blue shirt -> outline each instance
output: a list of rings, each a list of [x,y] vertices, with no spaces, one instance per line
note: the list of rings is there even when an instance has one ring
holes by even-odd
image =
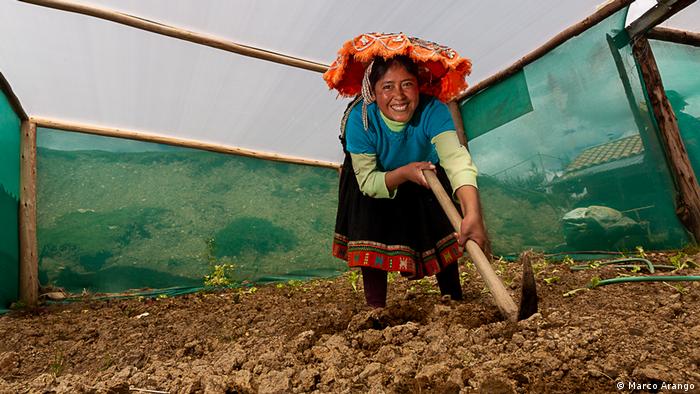
[[[391,130],[381,117],[379,108],[376,103],[372,103],[367,108],[369,130],[364,130],[362,119],[362,105],[356,105],[352,110],[348,118],[346,126],[346,147],[349,152],[355,154],[376,154],[378,170],[383,171],[390,171],[412,162],[421,161],[429,161],[436,164],[440,161],[431,140],[436,136],[446,131],[454,131],[455,127],[447,106],[432,96],[420,95],[419,104],[411,119],[401,131],[397,132]]]

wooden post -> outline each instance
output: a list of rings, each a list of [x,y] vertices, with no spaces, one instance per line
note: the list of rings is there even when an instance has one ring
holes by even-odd
[[[20,0],[25,2],[42,6],[91,16],[140,29],[176,38],[251,57],[299,68],[323,73],[328,69],[328,65],[275,52],[229,41],[211,35],[195,32],[139,17],[99,7],[60,0]]]
[[[672,42],[680,44],[695,46],[700,48],[700,33],[661,27],[657,26],[646,33],[647,38]]]
[[[452,101],[447,104],[453,121],[454,122],[457,134],[459,140],[462,145],[468,148],[466,134],[459,106],[456,101]]]
[[[681,221],[693,235],[696,241],[700,241],[700,186],[691,165],[684,145],[679,132],[677,121],[672,108],[665,94],[659,71],[648,40],[643,36],[634,41],[632,48],[634,56],[638,64],[654,115],[659,128],[661,140],[671,173],[678,189],[676,208],[676,213]]]
[[[338,163],[309,159],[270,152],[266,152],[243,148],[222,145],[193,140],[179,138],[134,130],[93,125],[46,118],[31,117],[30,121],[38,127],[76,132],[109,137],[122,138],[197,149],[273,161],[337,169],[341,166]]]
[[[27,306],[33,308],[37,306],[39,286],[38,277],[38,262],[36,228],[36,123],[24,121],[21,124],[21,155],[20,188],[19,224],[20,230],[19,239],[20,243],[19,292],[20,300]]]
[[[507,68],[485,79],[470,87],[455,100],[459,102],[505,79],[521,70],[527,65],[533,62],[547,54],[560,45],[572,38],[577,36],[585,31],[633,2],[633,0],[613,0],[607,3],[593,14],[581,21],[573,25],[561,32],[541,46],[530,52]]]

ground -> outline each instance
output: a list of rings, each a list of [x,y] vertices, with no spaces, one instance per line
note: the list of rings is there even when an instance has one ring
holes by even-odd
[[[431,278],[417,282],[391,276],[388,308],[373,311],[364,306],[361,278],[351,272],[333,279],[284,283],[164,298],[94,300],[44,305],[35,311],[15,311],[0,318],[0,392],[61,393],[167,393],[424,392],[481,392],[498,393],[531,392],[700,392],[700,282],[656,282],[611,284],[588,290],[570,291],[608,277],[646,275],[645,270],[613,268],[607,264],[580,271],[570,270],[571,260],[555,263],[538,260],[534,264],[540,301],[539,312],[525,321],[505,323],[471,263],[461,260],[464,301],[441,299]],[[678,271],[656,272],[662,275],[700,275],[700,269],[693,265],[700,255],[685,256],[675,253],[647,253],[647,258],[659,265],[691,265]],[[517,263],[494,262],[495,267],[518,302],[521,267]]]

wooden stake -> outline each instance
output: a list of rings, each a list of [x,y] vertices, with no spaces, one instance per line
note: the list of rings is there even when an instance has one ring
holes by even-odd
[[[220,145],[192,140],[177,138],[137,131],[91,125],[54,119],[32,117],[30,120],[40,127],[112,137],[144,141],[191,148],[268,160],[296,164],[315,166],[336,169],[341,168],[338,163],[303,158],[242,148]]]
[[[295,67],[323,73],[328,69],[328,65],[287,55],[232,42],[210,35],[199,33],[119,12],[108,9],[80,4],[59,0],[20,0],[24,2],[65,11],[87,15],[159,34],[168,36],[247,56]]]
[[[678,189],[676,212],[680,220],[693,235],[696,241],[700,241],[700,186],[693,170],[680,134],[676,118],[672,108],[667,98],[655,59],[647,38],[640,37],[634,41],[632,48],[634,56],[639,66],[653,113],[659,128],[661,141],[667,158],[671,173]]]
[[[613,0],[590,16],[561,32],[541,46],[514,63],[509,67],[485,79],[474,85],[457,98],[455,101],[461,101],[472,96],[480,91],[505,79],[519,71],[529,64],[540,58],[558,46],[588,29],[623,8],[629,5],[634,0]]]
[[[700,47],[700,33],[661,27],[658,26],[647,32],[646,36],[650,39],[662,40],[692,46]]]
[[[23,121],[21,125],[21,154],[20,187],[19,225],[20,229],[19,239],[20,243],[19,292],[20,299],[26,306],[33,308],[37,306],[39,285],[38,278],[38,265],[36,223],[36,125],[29,121]]]
[[[447,104],[452,118],[456,128],[457,135],[459,140],[462,145],[468,148],[467,139],[465,130],[459,106],[456,101],[452,101]]]

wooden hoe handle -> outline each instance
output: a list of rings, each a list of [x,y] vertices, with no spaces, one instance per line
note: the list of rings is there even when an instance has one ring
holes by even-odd
[[[499,277],[495,273],[489,261],[477,243],[469,239],[466,244],[466,248],[475,266],[494,298],[497,306],[504,317],[509,321],[516,322],[518,317],[518,309]],[[423,173],[430,187],[451,223],[456,232],[459,233],[462,219],[460,215],[449,196],[433,171],[429,170],[423,170]]]

